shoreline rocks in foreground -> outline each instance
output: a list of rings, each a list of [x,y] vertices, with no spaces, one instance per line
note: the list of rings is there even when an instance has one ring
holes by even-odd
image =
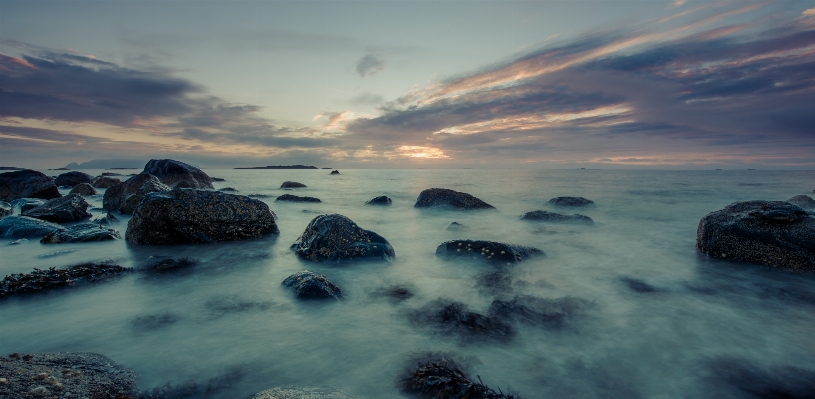
[[[164,184],[171,188],[213,189],[212,180],[207,174],[198,168],[182,162],[170,159],[151,159],[145,166],[141,174],[146,174],[155,176]]]
[[[58,198],[62,196],[59,192],[58,188],[53,179],[42,173],[34,170],[27,169],[13,172],[0,173],[0,200],[9,202],[16,199],[27,198],[34,198],[49,199]]]
[[[171,191],[147,194],[141,202],[128,223],[125,237],[127,241],[138,244],[156,244],[207,243],[256,238],[266,235],[279,233],[274,214],[264,202],[244,196],[212,191],[178,188]]]
[[[483,240],[453,240],[442,243],[436,249],[436,256],[456,257],[498,263],[516,263],[534,256],[546,256],[542,250],[536,248]]]
[[[538,221],[585,224],[594,224],[593,220],[587,216],[578,214],[566,215],[540,210],[537,210],[525,213],[518,218],[522,220]]]
[[[801,271],[815,271],[815,217],[797,206],[783,201],[757,201],[734,202],[721,210],[708,214],[700,220],[697,231],[697,248],[712,257],[730,260],[751,262],[768,266]]]
[[[61,230],[57,230],[50,233],[39,241],[44,244],[71,243],[107,241],[121,239],[120,233],[114,229],[103,227],[100,225],[92,223],[83,223],[74,225]]]
[[[343,292],[341,288],[332,282],[324,275],[320,275],[307,270],[296,273],[286,278],[281,284],[292,289],[296,297],[303,299],[318,299],[333,298],[338,300],[343,297]]]
[[[438,188],[431,188],[422,191],[417,199],[414,207],[418,208],[441,207],[457,209],[494,209],[495,207],[467,193],[459,192],[450,189]]]
[[[342,215],[336,214],[316,216],[308,225],[305,230],[291,247],[300,258],[313,261],[335,261],[367,258],[389,260],[395,258],[395,251],[391,245],[386,239],[375,232],[363,229],[350,219]]]
[[[0,238],[16,239],[29,238],[41,238],[55,231],[62,230],[66,228],[58,224],[38,219],[25,216],[19,216],[13,215],[0,219]]]
[[[89,218],[93,215],[87,212],[89,205],[81,195],[75,194],[70,194],[63,197],[51,199],[40,205],[22,212],[22,216],[26,216],[58,223],[71,222]]]

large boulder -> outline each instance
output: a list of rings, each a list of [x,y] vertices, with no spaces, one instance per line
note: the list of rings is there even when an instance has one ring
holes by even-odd
[[[750,262],[775,267],[797,270],[815,270],[815,217],[797,206],[783,201],[748,201],[733,203],[718,211],[708,214],[700,220],[697,231],[697,247],[703,252],[713,257],[731,260]]]
[[[61,230],[55,230],[44,237],[39,241],[44,244],[65,243],[73,243],[88,242],[116,240],[122,238],[117,230],[106,228],[94,223],[82,223],[73,225]]]
[[[798,206],[802,208],[807,209],[815,208],[815,200],[807,195],[798,195],[786,200],[790,203]]]
[[[155,176],[163,183],[172,188],[214,189],[211,178],[204,172],[198,168],[179,161],[168,159],[154,160],[149,161],[141,173]]]
[[[55,184],[60,187],[73,187],[80,184],[85,183],[90,184],[94,177],[86,173],[75,171],[65,173],[61,174],[55,179]]]
[[[304,299],[320,299],[329,298],[340,299],[343,293],[341,288],[329,280],[323,275],[319,275],[308,270],[304,270],[287,277],[281,284],[292,289],[296,297]]]
[[[469,194],[448,189],[438,188],[431,188],[421,192],[414,206],[415,208],[442,207],[458,209],[494,209],[493,206]]]
[[[543,251],[536,248],[483,240],[454,240],[441,243],[436,250],[436,256],[455,257],[460,257],[496,263],[516,263],[533,256],[545,256]]]
[[[581,197],[557,197],[549,200],[548,203],[554,205],[560,206],[579,207],[586,206],[594,204],[594,201]]]
[[[0,173],[0,200],[7,201],[23,198],[36,198],[49,199],[61,197],[58,188],[53,179],[40,172],[32,170],[21,170],[12,172]]]
[[[40,238],[45,236],[52,232],[65,229],[65,227],[58,224],[49,222],[42,220],[24,216],[10,216],[0,219],[0,238],[14,239],[31,238]]]
[[[279,233],[274,214],[264,202],[244,196],[229,194],[223,192],[188,189],[175,189],[171,191],[146,194],[130,220],[125,234],[126,240],[138,244],[206,243],[254,238],[269,234]]]
[[[391,205],[392,203],[392,199],[386,196],[378,196],[366,202],[365,204],[372,205]]]
[[[307,187],[306,185],[298,182],[290,181],[285,181],[285,182],[281,184],[280,188],[282,189],[291,188],[303,188]]]
[[[86,196],[96,195],[98,193],[95,189],[91,184],[87,183],[82,183],[73,187],[69,194],[76,194]]]
[[[342,392],[324,388],[290,387],[286,387],[284,388],[275,388],[262,391],[257,393],[248,399],[353,399],[353,397]]]
[[[390,260],[396,256],[393,248],[385,238],[374,232],[363,229],[347,217],[337,214],[316,216],[309,224],[305,230],[291,247],[299,257],[313,261],[335,261],[368,258]]]
[[[540,210],[524,213],[519,218],[523,220],[538,221],[552,222],[569,223],[593,224],[593,220],[587,216],[581,215],[580,214],[566,215]]]
[[[157,177],[146,174],[141,174],[134,176],[123,182],[108,189],[105,193],[103,199],[103,208],[109,212],[117,211],[124,214],[132,214],[144,196],[149,193],[170,191],[170,187],[162,183]]]
[[[111,177],[105,176],[101,176],[93,179],[92,183],[91,183],[93,187],[98,188],[110,188],[123,182],[118,178]]]
[[[0,218],[1,218],[12,215],[13,213],[13,206],[9,203],[4,201],[0,201]]]
[[[58,223],[71,222],[88,218],[92,216],[87,210],[89,205],[82,196],[75,194],[70,194],[64,197],[52,199],[37,207],[22,212],[22,215]]]

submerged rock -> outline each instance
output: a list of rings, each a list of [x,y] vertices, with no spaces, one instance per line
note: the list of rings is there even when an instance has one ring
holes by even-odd
[[[453,335],[470,339],[481,339],[491,341],[510,341],[516,333],[515,328],[498,318],[470,311],[467,305],[459,302],[440,299],[430,303],[423,307],[410,313],[409,317],[414,324],[427,326],[444,335]]]
[[[306,185],[298,182],[290,181],[285,181],[285,182],[281,184],[280,188],[282,189],[289,188],[303,188],[307,187]]]
[[[579,298],[569,297],[550,299],[526,295],[515,296],[512,300],[496,300],[492,302],[489,311],[489,316],[505,320],[515,320],[534,325],[554,327],[560,327],[569,319],[580,313],[592,303]]]
[[[45,236],[52,232],[65,229],[65,227],[54,223],[34,218],[23,216],[9,216],[4,218],[0,219],[0,238],[16,239],[27,238],[40,238]]]
[[[469,194],[448,189],[438,188],[430,188],[421,192],[414,206],[415,208],[442,207],[457,209],[494,209],[493,206]]]
[[[33,208],[40,206],[46,202],[42,199],[32,198],[24,198],[11,201],[12,208],[18,208],[20,213]]]
[[[121,173],[111,172],[103,172],[100,176],[104,177],[109,176],[122,176],[122,174]]]
[[[114,216],[113,214],[109,213],[104,216],[93,220],[92,223],[100,225],[111,225],[119,222],[119,219]]]
[[[701,219],[697,231],[697,247],[703,252],[713,257],[738,261],[743,261],[781,268],[803,271],[815,271],[815,217],[796,205],[781,201],[748,201],[733,203],[718,211],[709,214]]]
[[[313,197],[303,196],[298,196],[289,194],[285,194],[275,198],[275,202],[279,201],[302,202],[321,202],[321,200],[317,198]]]
[[[70,226],[65,229],[53,231],[39,241],[44,244],[67,243],[73,243],[88,242],[116,240],[122,238],[117,230],[107,228],[91,223],[83,223]]]
[[[94,187],[90,184],[86,183],[81,183],[73,187],[69,194],[76,194],[84,196],[89,196],[98,194]]]
[[[518,217],[523,220],[542,221],[553,222],[574,223],[593,224],[593,221],[590,217],[578,214],[566,215],[540,210],[537,210],[528,212]]]
[[[496,392],[483,383],[478,375],[478,383],[467,374],[463,365],[446,356],[433,355],[431,359],[418,363],[415,367],[408,370],[400,380],[401,388],[406,392],[423,399],[522,399],[510,393],[504,394],[500,389]]]
[[[475,287],[480,289],[482,292],[493,295],[504,294],[512,291],[512,281],[509,275],[503,271],[499,271],[497,272],[485,273],[478,276]]]
[[[0,297],[41,292],[49,290],[104,280],[124,273],[127,269],[118,265],[99,263],[86,263],[63,269],[57,269],[52,267],[47,270],[36,269],[30,274],[15,274],[7,275],[0,283]]]
[[[722,392],[716,397],[735,397],[749,399],[810,399],[815,398],[815,370],[796,367],[773,365],[765,368],[757,365],[746,359],[721,357],[713,360],[708,363],[710,382],[723,388],[730,392]]]
[[[134,176],[123,182],[108,189],[105,193],[103,199],[103,208],[109,212],[117,211],[124,214],[132,214],[145,195],[149,193],[170,191],[170,187],[160,182],[156,176],[144,174]]]
[[[219,191],[228,192],[240,192],[236,189],[231,187],[225,187],[227,188],[223,188],[219,189]]]
[[[473,258],[496,263],[514,263],[519,262],[533,256],[545,256],[544,252],[536,248],[508,244],[490,241],[480,240],[452,240],[441,244],[436,248],[436,256],[459,257]]]
[[[0,201],[0,218],[1,218],[12,215],[13,213],[13,206],[9,203],[4,201]]]
[[[88,218],[92,216],[87,210],[89,205],[82,196],[75,194],[70,194],[64,197],[52,199],[37,207],[23,211],[21,215],[58,223],[71,222]]]
[[[342,392],[330,389],[320,388],[285,387],[287,388],[275,388],[262,391],[250,397],[249,399],[354,399],[353,397]]]
[[[469,230],[469,227],[467,226],[454,221],[449,224],[445,227],[445,230],[452,231],[462,231]]]
[[[791,198],[786,201],[790,203],[798,206],[802,208],[807,209],[815,208],[815,200],[807,195],[799,195]]]
[[[378,196],[366,202],[365,204],[372,205],[391,205],[392,201],[390,197],[384,196]]]
[[[347,217],[337,214],[317,216],[312,220],[297,240],[291,247],[299,257],[313,261],[335,261],[366,258],[390,260],[395,258],[395,251],[386,239],[375,232],[363,229]]]
[[[123,182],[118,178],[109,177],[104,175],[93,179],[91,185],[96,188],[110,188]]]
[[[342,289],[332,282],[328,280],[326,276],[317,274],[308,270],[304,270],[287,277],[281,284],[292,289],[296,297],[306,299],[316,299],[329,298],[340,299],[343,294]]]
[[[552,205],[563,206],[580,207],[594,204],[595,202],[582,197],[556,197],[547,202]]]
[[[649,293],[658,292],[659,290],[642,280],[634,278],[628,277],[621,277],[620,280],[632,291],[639,293]]]
[[[332,170],[330,173],[330,175],[338,175],[341,173],[337,170]]]
[[[86,173],[75,171],[65,173],[61,174],[55,179],[55,184],[60,187],[73,187],[83,183],[87,183],[90,184],[94,177]]]
[[[153,159],[148,162],[141,174],[146,174],[155,176],[164,184],[172,188],[214,189],[211,178],[204,172],[198,168],[179,161],[168,159],[163,159],[159,160]]]
[[[0,173],[0,200],[5,201],[10,201],[22,198],[35,198],[50,199],[62,197],[53,179],[40,172],[26,169],[12,172]]]
[[[227,181],[224,178],[212,177],[211,176],[211,180],[214,182],[220,182]]]
[[[146,195],[130,220],[125,236],[127,241],[138,244],[158,244],[207,243],[255,238],[270,234],[279,233],[274,214],[264,202],[244,196],[229,194],[223,192],[188,189],[175,189],[171,191]]]
[[[146,265],[142,270],[151,274],[158,274],[173,273],[188,269],[194,266],[198,263],[196,260],[188,258],[182,258],[176,259],[169,258],[165,259],[155,260]]]

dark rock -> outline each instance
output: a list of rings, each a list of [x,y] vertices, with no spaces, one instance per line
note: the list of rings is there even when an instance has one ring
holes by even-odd
[[[479,199],[469,194],[448,189],[438,188],[431,188],[421,192],[414,206],[416,208],[439,207],[458,209],[494,209],[494,207]]]
[[[98,218],[94,220],[93,221],[92,223],[100,225],[111,225],[119,222],[119,219],[114,216],[113,214],[109,213],[102,217]]]
[[[12,200],[11,203],[13,208],[18,208],[20,213],[34,208],[40,206],[46,202],[42,199],[28,198],[21,198],[23,199]]]
[[[619,279],[631,290],[638,293],[648,293],[659,292],[656,288],[647,283],[642,280],[634,278],[627,277],[623,277]]]
[[[133,330],[139,333],[155,330],[169,326],[177,322],[180,318],[179,316],[169,313],[163,313],[157,314],[136,316],[130,323]]]
[[[274,214],[265,203],[245,196],[229,194],[220,192],[189,189],[175,189],[167,192],[147,194],[141,202],[129,222],[125,236],[127,241],[140,244],[206,243],[256,238],[269,234],[279,233]]]
[[[58,223],[78,221],[93,216],[86,211],[89,205],[80,195],[74,194],[70,194],[64,197],[52,199],[37,207],[22,212],[21,215]]]
[[[250,397],[249,399],[354,399],[353,397],[340,391],[324,388],[288,388],[275,388],[262,391]]]
[[[743,261],[775,267],[804,271],[815,271],[815,217],[796,205],[781,201],[748,201],[733,203],[718,211],[709,214],[701,219],[697,231],[697,247],[703,252],[713,257],[737,261]]]
[[[124,214],[132,214],[145,195],[154,192],[163,192],[171,190],[168,186],[160,182],[158,178],[151,175],[142,174],[131,177],[126,181],[110,188],[105,193],[103,199],[103,208],[109,212],[117,211]]]
[[[516,332],[514,328],[499,318],[484,315],[470,311],[467,304],[439,299],[409,314],[411,321],[416,324],[428,326],[444,335],[455,335],[462,338],[475,339],[481,339],[491,341],[508,341],[512,339]]]
[[[224,188],[219,189],[219,191],[228,192],[238,192],[238,190],[234,188],[228,187]]]
[[[512,291],[512,281],[509,275],[501,270],[497,272],[485,273],[478,276],[475,287],[488,294],[495,295],[507,293]]]
[[[372,199],[366,202],[366,204],[371,205],[392,205],[392,199],[386,196],[380,196]]]
[[[57,224],[38,219],[22,216],[9,216],[4,218],[0,219],[0,237],[9,239],[34,238],[38,239],[47,235],[52,232],[65,229],[65,227]]]
[[[8,244],[11,245],[17,245],[25,243],[29,241],[28,239],[24,238],[20,239],[17,239]]]
[[[815,208],[815,200],[807,195],[799,195],[791,198],[786,201],[805,209]]]
[[[253,198],[266,198],[270,197],[270,195],[262,194],[249,194],[246,196]]]
[[[303,196],[298,196],[289,194],[285,194],[276,198],[275,202],[279,201],[302,202],[321,202],[321,200],[317,198],[313,197]]]
[[[593,220],[587,216],[581,215],[580,214],[566,215],[540,210],[528,212],[519,217],[520,219],[525,220],[539,221],[556,222],[572,223],[593,224]]]
[[[117,230],[107,228],[91,223],[83,223],[70,226],[63,230],[59,230],[49,233],[39,241],[44,244],[67,243],[94,242],[95,241],[106,241],[120,239],[121,237]]]
[[[11,216],[13,213],[13,206],[9,203],[4,201],[0,201],[0,218],[6,217],[7,216]]]
[[[457,222],[452,222],[446,226],[445,230],[452,231],[462,231],[469,230],[469,227],[465,225],[461,224]]]
[[[469,376],[462,365],[447,356],[433,356],[433,358],[418,364],[414,368],[407,370],[405,374],[400,380],[400,386],[406,392],[423,399],[522,399],[518,396],[510,393],[504,394],[499,388],[497,392],[484,384],[478,375],[478,383]]]
[[[31,274],[15,274],[7,275],[0,283],[0,297],[41,292],[64,287],[72,286],[104,280],[124,273],[127,269],[118,265],[94,263],[87,263],[70,267],[66,269],[57,269],[53,267],[46,270],[35,269]]]
[[[221,182],[225,181],[225,179],[216,177],[211,177],[211,180],[214,182]]]
[[[584,311],[592,303],[582,299],[570,297],[551,299],[525,295],[515,297],[511,300],[493,300],[489,310],[489,316],[503,320],[515,320],[534,325],[552,327],[560,327],[571,318]]]
[[[144,174],[156,176],[162,183],[172,188],[214,189],[211,178],[204,172],[198,168],[179,161],[168,159],[157,160],[153,159],[148,162],[141,174]]]
[[[94,177],[86,173],[75,171],[65,173],[61,174],[55,179],[55,184],[60,187],[73,187],[80,184],[85,183],[91,184]]]
[[[736,397],[748,399],[815,399],[815,370],[806,369],[789,366],[781,366],[761,367],[745,359],[731,358],[717,358],[709,363],[710,375],[711,382],[724,388],[730,392],[722,392],[716,397]]]
[[[342,289],[330,281],[323,275],[317,275],[316,273],[306,270],[288,276],[282,283],[282,285],[291,288],[298,298],[309,299],[316,299],[329,298],[340,299],[343,294]]]
[[[361,228],[349,218],[338,214],[316,216],[309,224],[305,230],[291,247],[299,257],[313,261],[334,261],[369,258],[389,260],[395,257],[395,251],[386,239],[374,232]]]
[[[102,176],[93,179],[91,185],[96,188],[109,188],[122,183],[121,179],[106,176]]]
[[[83,352],[56,352],[58,353],[12,354],[0,358],[0,369],[8,384],[0,385],[0,398],[23,398],[46,397],[104,399],[121,399],[132,398],[137,392],[136,380],[137,376],[135,372],[117,364],[110,359],[99,354]],[[43,380],[37,380],[40,375]]]
[[[594,204],[594,202],[585,198],[581,197],[556,197],[547,202],[552,205],[563,206],[580,207]]]
[[[23,198],[35,198],[50,199],[62,197],[53,179],[40,172],[32,170],[21,170],[12,172],[0,173],[0,200],[7,201]]]
[[[407,286],[401,285],[392,285],[394,286],[385,287],[374,291],[371,295],[378,296],[383,296],[391,299],[395,301],[402,301],[410,298],[414,296],[413,289]]]
[[[77,194],[83,196],[88,196],[95,195],[98,193],[93,186],[87,183],[82,183],[73,187],[69,194]]]
[[[158,274],[173,273],[188,269],[194,266],[198,263],[196,260],[188,258],[182,258],[176,259],[169,258],[165,259],[155,260],[142,268],[145,273]]]
[[[306,185],[298,182],[290,181],[285,181],[285,182],[281,184],[280,188],[282,189],[289,188],[303,188],[307,187]]]
[[[341,173],[337,170],[332,170],[330,173],[330,175],[338,175]]]
[[[113,172],[104,172],[100,175],[103,177],[108,176],[122,176],[122,174]]]
[[[519,262],[532,256],[545,256],[544,252],[536,248],[508,244],[490,241],[478,240],[452,240],[441,244],[436,248],[436,256],[459,257],[474,258],[495,263],[514,263]]]

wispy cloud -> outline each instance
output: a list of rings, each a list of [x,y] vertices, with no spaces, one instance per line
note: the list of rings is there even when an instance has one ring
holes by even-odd
[[[356,62],[356,71],[360,77],[372,76],[381,71],[385,68],[385,62],[384,58],[382,54],[372,53],[367,53]]]

